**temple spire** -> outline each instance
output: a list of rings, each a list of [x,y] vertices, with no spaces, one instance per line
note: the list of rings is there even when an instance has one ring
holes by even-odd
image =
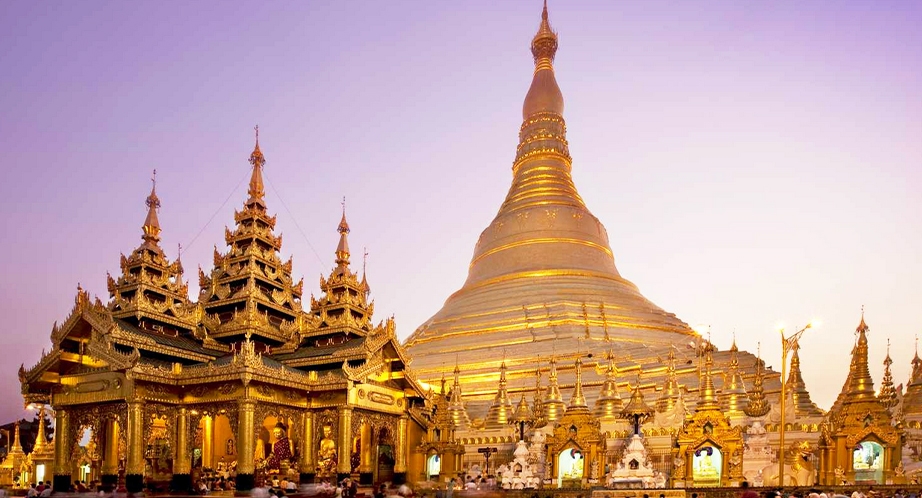
[[[550,363],[549,378],[547,392],[543,402],[548,423],[553,423],[558,421],[565,413],[566,407],[559,389],[558,374],[556,364],[556,358],[552,356]]]
[[[258,205],[264,209],[266,206],[264,200],[265,193],[262,174],[262,170],[266,161],[259,147],[259,131],[258,124],[255,128],[256,140],[255,147],[249,158],[249,162],[252,166],[252,172],[248,190],[249,198],[246,203],[247,206],[252,205]]]
[[[595,416],[601,420],[615,420],[619,418],[624,406],[617,384],[617,368],[615,367],[613,351],[610,349],[608,355],[608,365],[605,378],[599,396],[596,401],[595,406]]]
[[[152,184],[152,188],[150,193],[145,202],[148,208],[148,212],[142,227],[143,234],[141,238],[145,241],[141,246],[157,252],[161,252],[159,245],[161,229],[157,213],[161,204],[156,192],[156,168],[151,178]]]
[[[786,390],[790,393],[794,402],[795,412],[798,415],[821,415],[822,411],[811,399],[802,376],[800,363],[799,352],[800,346],[795,341],[791,359],[790,372],[786,381]]]
[[[564,102],[563,97],[554,75],[553,63],[558,46],[558,37],[549,24],[547,7],[545,3],[539,28],[531,43],[531,50],[533,55],[535,66],[533,81],[523,105],[523,119],[527,120],[534,115],[541,113],[552,113],[562,117],[564,108]]]
[[[681,391],[677,380],[676,365],[676,351],[674,345],[670,350],[668,357],[669,363],[667,369],[667,375],[663,385],[662,393],[656,403],[656,407],[657,411],[664,412],[670,410],[675,406],[681,395]]]
[[[864,319],[864,313],[862,312],[861,320],[856,330],[858,336],[853,355],[853,359],[852,366],[850,370],[850,380],[846,394],[845,401],[849,401],[860,400],[874,397],[875,394],[873,385],[873,381],[870,375],[868,364],[868,346],[867,333],[869,329]]]
[[[893,407],[898,403],[897,392],[896,388],[893,383],[893,379],[891,371],[891,366],[893,362],[890,356],[890,341],[888,337],[887,346],[887,352],[883,363],[885,367],[880,390],[878,398],[888,409]]]
[[[751,393],[749,393],[749,404],[744,410],[745,414],[751,417],[760,417],[765,415],[769,412],[771,408],[766,398],[763,387],[764,377],[764,365],[760,355],[760,344],[759,349],[755,367],[756,367],[756,374],[753,383],[753,388]]]
[[[739,367],[738,352],[739,351],[734,338],[730,351],[730,362],[725,377],[720,396],[721,404],[726,411],[731,415],[739,415],[743,413],[749,402],[749,400]]]
[[[350,228],[346,218],[345,207],[345,196],[342,203],[342,218],[337,230],[340,234],[340,239],[336,251],[336,259],[337,269],[344,269],[348,267],[350,263],[350,251],[347,237],[350,232]]]
[[[508,395],[507,388],[506,369],[505,358],[500,367],[500,376],[498,390],[486,416],[485,425],[486,429],[495,429],[503,427],[512,420],[513,412],[513,407]]]
[[[575,364],[575,374],[576,378],[574,391],[570,400],[568,408],[569,409],[577,407],[586,407],[586,400],[583,394],[582,385],[582,361],[580,357],[577,357]]]
[[[44,424],[45,420],[45,410],[44,406],[40,406],[36,422],[38,426],[36,434],[36,439],[33,448],[33,452],[43,452],[47,443]]]
[[[448,411],[454,428],[458,430],[464,430],[469,426],[470,420],[464,404],[462,400],[462,394],[460,380],[460,370],[456,360],[456,364],[453,373],[453,382],[449,398]]]
[[[705,353],[706,357],[704,371],[702,376],[703,380],[699,388],[699,399],[696,407],[696,411],[711,410],[720,408],[717,397],[717,392],[713,382],[711,371],[713,363],[712,352],[712,346],[709,342],[705,348]]]
[[[9,454],[13,454],[15,453],[22,454],[24,450],[23,449],[21,444],[20,433],[20,425],[19,421],[15,421],[15,426],[11,449],[10,448]]]

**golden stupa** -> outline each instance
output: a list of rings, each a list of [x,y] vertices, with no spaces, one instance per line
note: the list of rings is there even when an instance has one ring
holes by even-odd
[[[573,389],[575,356],[595,353],[586,380],[587,394],[593,401],[606,378],[605,350],[615,349],[619,373],[634,376],[640,367],[646,388],[659,384],[666,374],[664,360],[676,345],[682,364],[682,384],[693,389],[697,386],[695,367],[687,364],[700,352],[701,339],[686,323],[645,298],[637,287],[619,274],[605,227],[590,211],[579,194],[571,176],[572,162],[566,137],[563,96],[556,80],[553,63],[558,46],[558,36],[550,27],[546,4],[538,31],[530,43],[535,65],[532,83],[525,98],[519,143],[512,167],[512,185],[494,220],[482,233],[476,245],[465,284],[447,299],[441,310],[416,329],[406,342],[415,370],[423,381],[436,382],[444,374],[450,374],[458,358],[467,400],[486,405],[495,395],[500,364],[505,353],[509,392],[531,391],[536,370],[546,371],[553,356],[558,360],[562,389]],[[746,353],[745,366],[755,360]]]

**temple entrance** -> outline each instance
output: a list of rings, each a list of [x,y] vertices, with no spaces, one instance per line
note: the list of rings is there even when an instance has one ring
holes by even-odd
[[[585,463],[583,453],[578,448],[568,448],[560,453],[558,457],[558,469],[557,476],[559,488],[581,487]]]
[[[695,451],[693,459],[693,478],[694,486],[698,487],[719,486],[721,481],[722,461],[722,453],[718,448],[709,446],[703,447]]]
[[[149,421],[149,435],[146,442],[145,459],[145,476],[156,482],[164,482],[169,480],[172,475],[172,466],[173,460],[167,424],[167,415],[152,415]]]
[[[855,471],[855,482],[871,482],[879,484],[883,484],[883,448],[879,443],[871,441],[863,441],[856,446],[853,451],[853,467]]]
[[[72,460],[74,467],[71,471],[71,474],[76,476],[76,479],[88,483],[99,479],[99,474],[100,456],[97,450],[97,441],[93,429],[87,426],[78,427],[77,438],[77,447],[72,450]]]
[[[387,482],[393,480],[394,473],[395,455],[393,446],[390,443],[390,436],[387,428],[381,428],[378,433],[377,464],[377,471],[376,482]]]
[[[427,459],[427,466],[426,464],[428,478],[437,478],[441,471],[441,462],[439,454],[431,454]]]

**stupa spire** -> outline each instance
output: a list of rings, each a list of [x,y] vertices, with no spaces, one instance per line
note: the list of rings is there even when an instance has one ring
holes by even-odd
[[[24,451],[21,444],[20,424],[19,420],[15,422],[14,434],[11,448],[8,454],[22,454]]]
[[[812,400],[804,382],[801,371],[801,365],[799,355],[800,344],[795,342],[794,345],[791,359],[790,372],[786,381],[786,391],[790,393],[794,403],[794,407],[796,415],[821,415],[822,411]]]
[[[610,349],[608,353],[608,365],[605,378],[599,396],[596,401],[595,406],[595,416],[601,420],[615,420],[619,418],[624,406],[617,384],[617,368],[615,367],[613,351]]]
[[[159,198],[156,193],[156,169],[154,169],[151,180],[152,182],[152,188],[150,193],[145,202],[148,208],[148,212],[145,219],[142,229],[143,233],[142,238],[144,242],[141,246],[156,252],[162,252],[159,245],[161,229],[158,217],[158,211],[161,204]]]
[[[895,388],[891,371],[891,366],[893,362],[890,356],[890,341],[888,337],[887,346],[887,352],[883,363],[885,367],[880,390],[878,397],[883,404],[888,408],[892,408],[898,403],[896,386]]]
[[[556,364],[556,358],[552,357],[550,361],[549,378],[547,392],[543,402],[548,423],[553,423],[559,420],[565,412],[566,406],[562,399],[562,396],[559,389],[558,374]]]
[[[350,228],[346,218],[345,205],[345,198],[343,198],[342,206],[342,217],[337,229],[340,235],[340,239],[335,252],[336,258],[337,269],[347,269],[350,263],[350,251],[348,243],[348,235],[350,232]]]
[[[44,451],[47,441],[45,433],[45,410],[44,406],[40,406],[38,415],[36,420],[37,426],[36,439],[33,448],[33,452],[40,452]]]
[[[735,415],[742,414],[749,402],[748,396],[739,366],[738,351],[739,351],[734,338],[730,351],[730,360],[720,395],[721,405],[730,415]]]
[[[918,336],[915,339],[915,351],[914,356],[911,362],[912,366],[910,384],[915,383],[922,380],[922,358],[919,357],[918,348]]]
[[[533,407],[532,409],[535,419],[534,427],[539,428],[545,426],[547,423],[547,415],[543,397],[543,393],[544,389],[541,384],[541,372],[540,368],[536,368],[535,376],[536,375],[535,393],[533,399]]]
[[[875,397],[875,391],[873,385],[873,381],[870,375],[868,363],[868,346],[867,333],[869,329],[864,319],[864,313],[862,312],[861,320],[856,330],[857,340],[853,355],[852,367],[850,369],[850,380],[846,394],[845,402],[868,399]]]
[[[504,359],[500,367],[500,376],[498,390],[486,416],[485,425],[486,429],[495,429],[503,427],[512,420],[513,412],[513,407],[508,395],[506,373],[507,367]]]
[[[663,412],[670,410],[675,406],[681,395],[681,390],[678,383],[676,369],[676,352],[675,347],[670,347],[668,358],[667,375],[664,381],[663,386],[662,393],[656,403],[656,411]]]
[[[582,361],[580,357],[577,357],[575,363],[575,387],[568,408],[569,409],[577,407],[586,407],[586,400],[583,394],[582,385]]]
[[[764,380],[764,365],[760,355],[760,344],[755,366],[756,372],[752,390],[749,394],[749,404],[744,410],[745,414],[751,417],[760,417],[766,415],[771,409],[765,395],[763,386]]]
[[[716,389],[714,385],[711,372],[713,364],[712,351],[713,346],[709,343],[705,347],[705,366],[702,375],[702,382],[699,388],[699,399],[696,407],[696,411],[720,409]]]
[[[460,380],[460,370],[457,361],[453,373],[453,382],[449,399],[448,409],[452,423],[455,429],[464,430],[469,426],[470,420],[461,396],[462,394]]]
[[[265,209],[266,206],[264,200],[265,195],[262,171],[266,161],[259,147],[259,131],[258,125],[254,128],[256,137],[254,149],[250,156],[249,161],[252,166],[252,172],[248,190],[249,198],[246,203],[246,206],[257,205]]]

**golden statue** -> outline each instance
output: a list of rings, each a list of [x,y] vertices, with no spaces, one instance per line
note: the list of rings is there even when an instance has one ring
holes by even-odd
[[[287,428],[282,422],[278,422],[273,430],[273,434],[275,441],[272,446],[272,453],[268,458],[266,466],[267,469],[277,470],[281,468],[283,463],[288,463],[292,456],[292,452],[291,443],[286,433]]]
[[[335,471],[337,462],[337,453],[335,441],[331,437],[332,428],[328,425],[322,426],[323,437],[320,441],[318,453],[318,474],[326,474]]]

